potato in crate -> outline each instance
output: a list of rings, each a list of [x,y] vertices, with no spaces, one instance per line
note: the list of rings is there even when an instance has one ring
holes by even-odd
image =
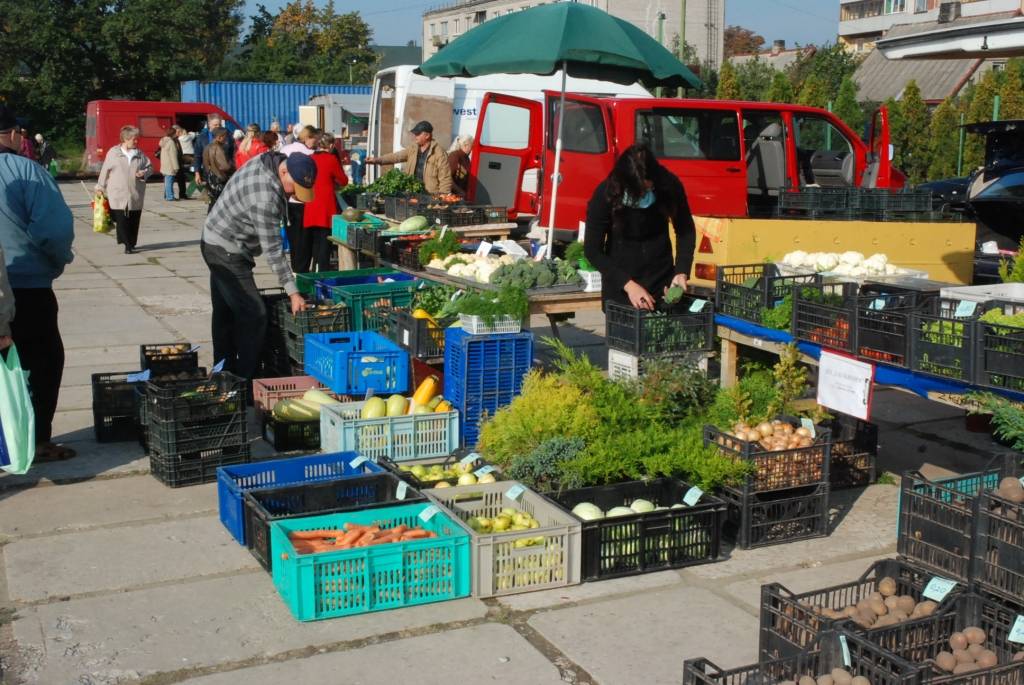
[[[155,376],[194,371],[198,366],[198,349],[189,342],[180,343],[140,344],[140,365],[143,371],[148,370]]]
[[[1012,453],[1004,456],[1000,480],[997,487],[982,490],[978,503],[978,516],[973,551],[974,563],[972,575],[975,585],[982,591],[1004,599],[1024,608],[1024,481],[1020,478],[1024,472],[1024,457],[1018,453]]]

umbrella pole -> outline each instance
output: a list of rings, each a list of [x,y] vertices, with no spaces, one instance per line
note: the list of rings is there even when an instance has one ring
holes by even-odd
[[[562,68],[562,76],[558,115],[559,116],[555,149],[555,158],[553,171],[551,205],[549,215],[546,255],[549,260],[553,255],[553,248],[555,217],[558,193],[558,187],[560,183],[560,161],[562,149],[562,141],[564,125],[564,114],[566,87],[567,62],[563,61]]]

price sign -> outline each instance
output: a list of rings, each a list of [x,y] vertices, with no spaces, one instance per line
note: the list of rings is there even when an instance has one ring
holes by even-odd
[[[473,472],[478,478],[493,472],[496,470],[494,466],[490,465],[486,465]]]
[[[404,500],[407,494],[408,486],[406,482],[400,481],[396,489],[396,499],[400,500]]]
[[[429,505],[420,512],[419,517],[423,522],[427,522],[435,515],[441,510],[435,505]]]
[[[524,493],[526,489],[523,485],[519,484],[513,484],[505,493],[505,497],[516,502],[520,496]]]
[[[480,459],[480,455],[475,452],[471,452],[460,460],[461,465],[469,465]]]
[[[815,426],[813,420],[806,418],[800,418],[801,426],[809,431],[812,438],[816,437],[816,433]]]
[[[699,299],[695,299],[688,310],[692,313],[698,313],[703,311],[708,302],[707,300]]]
[[[483,257],[489,255],[493,247],[492,243],[486,241],[482,241],[476,251],[476,256]]]
[[[936,576],[931,579],[923,592],[923,596],[937,602],[942,602],[949,593],[956,587],[957,583],[952,580]]]
[[[409,347],[410,343],[410,329],[403,329],[402,333],[403,339],[403,346]]]
[[[699,487],[693,486],[684,494],[683,503],[689,506],[695,505],[703,494],[703,492]]]
[[[1009,634],[1008,639],[1011,641],[1024,644],[1024,615],[1018,615]]]
[[[850,652],[845,635],[840,635],[839,640],[842,652],[844,665],[848,668],[851,667],[852,663]]]
[[[349,466],[353,469],[358,469],[360,466],[368,461],[367,457],[361,455],[358,456],[349,463]]]
[[[144,382],[149,380],[152,372],[148,369],[139,373],[129,374],[126,377],[126,381],[129,383]]]
[[[866,421],[870,419],[870,408],[873,389],[874,368],[871,364],[822,350],[820,357],[817,402],[821,405]]]
[[[218,373],[223,371],[224,365],[226,360],[222,359],[213,366],[212,371],[214,373]]]
[[[960,301],[957,305],[955,312],[955,318],[966,318],[972,316],[975,312],[977,307],[977,303],[972,301]]]
[[[869,309],[876,310],[880,310],[884,309],[886,302],[885,298],[877,298],[869,305]]]

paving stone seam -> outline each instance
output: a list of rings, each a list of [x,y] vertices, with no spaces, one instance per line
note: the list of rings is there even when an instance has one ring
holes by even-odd
[[[125,471],[78,476],[71,476],[59,478],[40,477],[38,481],[13,481],[7,484],[6,479],[0,479],[0,492],[32,489],[38,487],[52,487],[94,481],[101,481],[151,474],[147,466],[138,470]]]
[[[166,523],[184,520],[202,518],[217,514],[218,510],[214,508],[174,514],[97,524],[92,524],[75,527],[69,527],[57,528],[49,531],[30,533],[21,535],[13,534],[0,534],[0,548],[15,542],[28,542],[66,535],[93,532],[93,531],[129,528],[160,523]]]

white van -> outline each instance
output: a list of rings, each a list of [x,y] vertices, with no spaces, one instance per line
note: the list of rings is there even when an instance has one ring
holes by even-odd
[[[546,76],[526,74],[496,74],[478,77],[430,78],[412,73],[418,65],[400,65],[377,72],[374,80],[371,99],[367,146],[369,156],[378,156],[403,149],[413,141],[409,130],[420,120],[430,121],[434,128],[434,138],[446,149],[459,134],[475,135],[484,94],[488,92],[505,94],[543,102],[545,90],[561,90],[561,72]],[[650,97],[649,92],[639,85],[623,85],[602,81],[569,77],[566,84],[567,92],[624,97]],[[374,181],[388,167],[368,166],[366,182]]]

